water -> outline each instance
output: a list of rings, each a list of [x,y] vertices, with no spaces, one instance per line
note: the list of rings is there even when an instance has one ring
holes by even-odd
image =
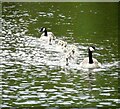
[[[118,23],[117,19],[118,15],[117,7],[117,3],[52,3],[2,3],[2,19],[1,17],[2,27],[1,45],[0,56],[1,63],[0,65],[1,69],[2,87],[2,107],[43,107],[74,107],[78,108],[99,107],[108,107],[117,108],[119,103],[118,100],[118,70],[119,72],[118,63],[119,63],[118,56],[118,37],[117,39],[118,31]],[[54,42],[54,44],[50,45],[41,41],[40,38],[41,34],[37,31],[42,26],[46,27],[50,31],[51,31],[56,35],[56,40],[63,40],[68,42],[68,46],[75,45],[78,51],[77,52],[74,59],[71,59],[68,66],[66,67],[65,54],[59,46]],[[93,69],[95,70],[81,69],[79,66],[80,62],[87,56],[87,48],[92,45],[96,46],[96,50],[93,55],[101,62],[103,68]]]

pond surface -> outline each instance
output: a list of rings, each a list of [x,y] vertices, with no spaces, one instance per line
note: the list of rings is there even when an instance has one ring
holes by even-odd
[[[11,3],[3,2],[2,5],[2,19],[1,17],[2,27],[1,45],[0,55],[1,65],[0,63],[1,71],[1,75],[2,81],[0,82],[2,85],[2,107],[73,107],[80,108],[99,107],[103,108],[107,107],[118,108],[118,70],[119,72],[118,64],[119,63],[118,56],[118,10],[117,3],[51,3],[38,3],[40,2],[32,3]],[[62,50],[55,42],[51,45],[45,43],[40,40],[41,33],[37,31],[42,27],[46,27],[48,31],[52,31],[55,35],[57,40],[62,40],[67,42],[69,46],[75,45],[77,49],[77,53],[76,53],[74,58],[70,60],[69,64],[67,66],[65,59],[65,54]],[[81,69],[79,66],[80,63],[88,54],[87,50],[88,46],[95,46],[96,50],[92,55],[102,64],[101,68],[91,70],[85,69]]]

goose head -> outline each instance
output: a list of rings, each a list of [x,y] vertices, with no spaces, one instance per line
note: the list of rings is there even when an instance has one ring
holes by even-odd
[[[44,36],[48,36],[47,29],[45,27],[41,27],[39,30],[39,32],[42,32]]]
[[[87,49],[91,52],[95,51],[95,47],[93,46],[91,46]]]
[[[41,27],[39,30],[39,32],[46,32],[47,31],[45,27]]]

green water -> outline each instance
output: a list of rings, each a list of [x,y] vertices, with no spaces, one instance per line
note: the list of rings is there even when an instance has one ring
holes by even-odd
[[[2,27],[1,45],[0,55],[1,65],[0,63],[2,82],[1,80],[2,88],[2,107],[57,107],[62,107],[91,108],[95,107],[106,108],[117,108],[119,103],[118,100],[118,70],[119,72],[118,64],[119,60],[118,59],[118,3],[67,3],[50,3],[46,2],[41,3],[37,2],[32,3],[11,3],[3,2],[2,5],[2,19],[1,17]],[[55,35],[56,39],[60,39],[66,41],[70,45],[75,45],[78,49],[78,54],[75,61],[71,61],[68,66],[66,66],[61,52],[59,52],[59,49],[55,49],[57,45],[43,45],[39,40],[41,33],[37,32],[40,27],[46,27],[48,31],[52,31]],[[97,48],[94,54],[95,59],[96,57],[102,65],[102,68],[96,69],[92,71],[85,71],[80,69],[79,66],[80,62],[87,56],[87,47],[93,45]]]

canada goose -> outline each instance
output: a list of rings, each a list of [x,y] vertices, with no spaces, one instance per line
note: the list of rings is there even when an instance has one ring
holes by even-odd
[[[92,58],[92,53],[95,49],[95,47],[94,46],[90,46],[88,49],[88,57],[87,57],[80,63],[80,67],[85,68],[96,68],[101,67],[101,63],[100,63],[96,60],[98,59]]]
[[[42,34],[40,38],[42,40],[50,42],[48,43],[51,44],[52,40],[56,39],[55,38],[54,34],[51,32],[47,32],[47,29],[44,27],[43,27],[38,31],[41,32],[42,32]]]
[[[65,53],[64,52],[66,51],[67,43],[66,41],[60,40],[56,40],[56,47],[57,51]]]
[[[77,58],[76,57],[77,51],[77,47],[74,45],[68,45],[66,49],[65,57],[66,59],[66,65],[70,64],[69,63],[69,60]]]
[[[77,47],[74,45],[70,45],[67,47],[68,51],[69,51],[73,54],[70,55],[74,55],[77,51]]]
[[[66,51],[65,58],[67,67],[69,63],[69,60],[74,59],[73,54],[73,52],[71,51],[67,52]]]
[[[67,42],[63,41],[64,40],[59,40],[58,42],[58,46],[59,45],[62,47],[66,47],[67,46]]]

